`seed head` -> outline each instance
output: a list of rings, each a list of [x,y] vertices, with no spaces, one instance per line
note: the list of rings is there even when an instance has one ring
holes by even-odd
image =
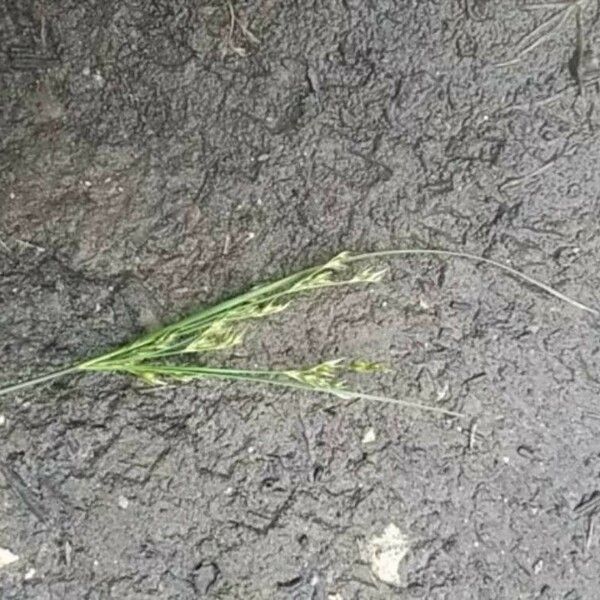
[[[188,353],[192,353],[212,351],[228,349],[240,344],[243,340],[243,333],[235,331],[233,328],[225,324],[224,321],[217,321],[206,329],[200,332],[196,338],[184,348],[183,352]]]

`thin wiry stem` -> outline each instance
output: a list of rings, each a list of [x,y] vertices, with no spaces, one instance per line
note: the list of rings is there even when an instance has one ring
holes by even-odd
[[[61,378],[69,374],[73,374],[79,370],[77,366],[73,366],[49,373],[45,375],[14,384],[8,386],[0,389],[0,396],[19,391],[23,389]]]
[[[540,281],[526,274],[503,263],[476,255],[464,252],[430,249],[408,249],[404,250],[392,250],[378,251],[350,256],[347,260],[350,262],[362,261],[367,259],[393,257],[397,256],[426,255],[444,257],[451,257],[460,258],[476,262],[484,263],[504,271],[517,278],[533,286],[538,288],[560,300],[569,304],[574,307],[589,313],[596,317],[600,317],[600,311],[583,303],[573,299],[559,291]]]
[[[577,2],[565,2],[567,3],[558,4],[552,7],[563,7],[562,9],[551,16],[530,32],[523,37],[516,45],[518,49],[516,56],[508,60],[495,63],[495,67],[500,67],[511,66],[519,62],[523,57],[545,41],[554,31],[561,28],[577,4]],[[541,31],[542,33],[538,36]]]

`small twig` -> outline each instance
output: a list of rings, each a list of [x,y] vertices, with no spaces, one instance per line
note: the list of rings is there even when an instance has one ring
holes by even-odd
[[[43,252],[47,251],[43,247],[39,246],[27,241],[15,238],[15,242],[27,248],[35,250],[39,252]]]
[[[511,66],[517,63],[528,53],[544,42],[553,32],[561,27],[573,10],[574,4],[568,3],[564,9],[554,14],[543,22],[533,30],[527,34],[517,43],[517,47],[523,46],[517,52],[516,56],[506,61],[495,63],[495,67],[500,67]],[[539,33],[549,27],[548,31],[535,38]]]
[[[573,509],[576,514],[578,518],[585,515],[593,516],[597,512],[600,507],[600,492],[596,490],[583,500]]]
[[[574,89],[578,87],[577,82],[569,84],[549,97],[529,100],[508,106],[503,109],[499,109],[496,114],[503,115],[515,110],[530,110],[534,108],[546,106],[563,98]],[[585,87],[600,83],[600,77],[596,77],[582,82]]]
[[[230,14],[230,19],[229,40],[229,44],[232,45],[233,36],[235,27],[236,18],[233,6],[231,1],[229,0],[228,0],[227,5],[228,3],[228,7]]]
[[[541,36],[524,47],[519,51],[519,56],[523,56],[535,48],[548,38],[553,31],[560,28],[564,23],[571,12],[572,7],[568,7],[562,11],[562,17],[557,24],[550,29],[547,33]],[[531,36],[531,34],[525,37],[521,42],[521,43],[526,39]],[[561,16],[561,13],[557,13],[556,17]],[[535,33],[535,29],[532,33]]]
[[[528,180],[537,176],[551,168],[555,162],[557,158],[556,154],[539,167],[530,172],[520,176],[513,177],[508,179],[499,186],[499,190],[502,191],[519,185]]]
[[[228,255],[229,250],[231,241],[231,237],[229,233],[227,233],[224,244],[223,251],[223,255],[226,256]]]
[[[583,38],[582,13],[580,5],[578,3],[575,9],[576,31],[576,45],[574,58],[573,73],[576,79],[578,88],[579,96],[584,96],[584,87],[581,74],[583,51]]]
[[[46,22],[46,18],[45,14],[41,14],[40,25],[40,31],[41,45],[44,50],[47,50],[47,45]]]
[[[230,20],[229,29],[228,33],[226,46],[239,56],[243,58],[246,54],[245,49],[235,46],[233,40],[235,30],[236,18],[235,12],[231,0],[227,0],[227,4],[230,16]],[[224,51],[224,55],[227,53]]]
[[[474,449],[476,430],[477,425],[475,420],[473,420],[470,427],[469,432],[469,437],[468,448],[471,452]]]
[[[589,516],[587,525],[586,534],[586,541],[585,546],[586,550],[589,550],[592,542],[594,529],[594,514]]]
[[[25,505],[30,512],[42,523],[47,522],[48,518],[43,507],[32,492],[29,487],[17,473],[0,459],[0,470],[8,487]]]
[[[525,10],[534,9],[549,9],[564,8],[568,8],[577,3],[572,0],[559,0],[555,2],[549,2],[529,4],[524,4],[521,8]]]
[[[600,413],[599,411],[589,410],[585,410],[583,411],[582,412],[582,416],[586,417],[591,419],[600,420]]]
[[[229,48],[237,54],[242,57],[246,56],[247,52],[244,48],[235,45],[233,40],[235,31],[236,24],[247,40],[256,45],[260,45],[260,41],[258,39],[245,25],[236,15],[231,0],[227,0],[227,4],[229,12],[230,18],[229,30],[227,44]]]
[[[260,40],[242,23],[241,23],[238,18],[238,24],[243,33],[249,40],[251,42],[256,45],[260,45]]]

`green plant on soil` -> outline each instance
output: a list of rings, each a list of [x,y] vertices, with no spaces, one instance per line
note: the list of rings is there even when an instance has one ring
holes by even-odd
[[[293,298],[327,288],[371,285],[381,281],[387,269],[357,268],[358,264],[369,260],[413,256],[465,259],[497,268],[546,293],[581,310],[600,317],[600,312],[567,296],[545,284],[507,265],[485,258],[467,253],[427,249],[407,249],[357,254],[343,252],[325,263],[296,273],[271,283],[257,286],[247,292],[195,313],[177,322],[145,335],[117,349],[58,371],[0,388],[0,396],[18,391],[72,374],[93,371],[134,376],[153,386],[171,383],[185,383],[201,380],[223,380],[265,384],[332,395],[344,398],[359,398],[372,401],[394,403],[453,416],[463,416],[456,412],[437,407],[360,392],[349,387],[342,377],[350,373],[368,374],[381,370],[381,365],[363,359],[347,360],[337,358],[307,367],[282,370],[263,369],[259,370],[209,366],[206,359],[211,352],[232,348],[244,342],[244,322],[264,318],[287,309]]]

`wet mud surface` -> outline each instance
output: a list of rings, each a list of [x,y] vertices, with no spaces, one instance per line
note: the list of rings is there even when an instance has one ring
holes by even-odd
[[[424,246],[461,249],[504,261],[591,305],[600,306],[599,6],[596,1],[532,8],[521,2],[474,0],[402,2],[360,0],[207,2],[200,0],[6,0],[0,4],[0,366],[3,381],[89,356],[154,326],[262,281],[320,261],[339,251]],[[249,346],[236,357],[249,364],[283,366],[354,354],[387,361],[394,372],[364,385],[364,389],[465,412],[463,421],[386,406],[234,385],[186,386],[153,391],[125,378],[85,376],[4,398],[0,405],[0,546],[20,558],[0,570],[1,598],[8,600],[255,598],[595,599],[599,588],[600,435],[598,323],[584,314],[484,266],[455,261],[413,259],[393,262],[386,283],[372,290],[321,295],[253,330]]]

